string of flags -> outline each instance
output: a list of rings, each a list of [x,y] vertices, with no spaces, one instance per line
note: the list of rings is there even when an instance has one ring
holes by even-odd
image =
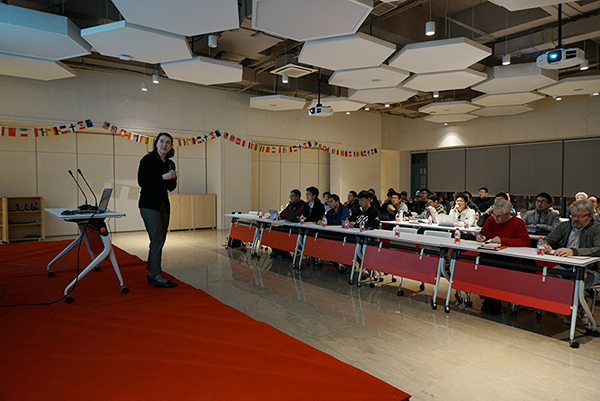
[[[211,132],[187,138],[174,138],[174,146],[189,146],[202,144],[215,139],[219,138],[246,149],[263,153],[272,153],[276,154],[295,153],[305,149],[317,149],[333,155],[344,157],[365,157],[377,154],[378,152],[377,148],[365,150],[345,150],[337,149],[315,141],[308,141],[293,145],[284,146],[272,145],[266,145],[252,142],[225,132],[221,133],[218,129]],[[19,137],[35,137],[54,136],[71,133],[94,127],[93,122],[90,119],[70,124],[44,128],[29,128],[7,127],[1,126],[0,136]],[[108,122],[104,122],[102,128],[109,131],[113,134],[137,143],[150,144],[154,144],[155,137],[139,134],[119,127]]]

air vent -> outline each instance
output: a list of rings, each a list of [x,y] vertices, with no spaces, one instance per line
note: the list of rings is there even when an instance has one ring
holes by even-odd
[[[290,63],[278,68],[271,71],[271,73],[279,75],[287,74],[291,78],[298,78],[312,73],[318,70],[307,67],[295,64]]]

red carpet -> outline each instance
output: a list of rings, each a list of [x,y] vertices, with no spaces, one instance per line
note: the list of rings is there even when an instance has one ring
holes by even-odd
[[[128,294],[121,294],[116,276],[106,261],[99,272],[92,272],[79,283],[72,294],[76,301],[68,305],[63,301],[48,306],[26,306],[15,308],[0,318],[0,401],[39,400],[83,400],[345,400],[403,400],[409,398],[408,394],[303,343],[220,302],[201,291],[182,283],[175,289],[155,289],[145,281],[145,262],[119,249],[115,249],[126,286],[131,290]],[[19,303],[46,275],[45,268],[33,268],[6,264],[46,265],[69,241],[0,245],[0,305]],[[75,276],[75,269],[57,268],[55,277],[47,278],[25,302],[30,303],[50,301],[61,297],[64,288]],[[90,261],[86,251],[81,249],[82,267]],[[76,261],[74,252],[64,264],[75,267]],[[1,316],[8,308],[0,308]]]

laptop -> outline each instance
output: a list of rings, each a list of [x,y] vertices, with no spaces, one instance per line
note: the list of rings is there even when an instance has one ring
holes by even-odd
[[[438,214],[436,217],[437,223],[439,226],[450,227],[455,227],[455,226],[453,218],[448,215]]]
[[[103,191],[98,207],[98,209],[97,213],[103,213],[107,211],[108,204],[113,190],[112,188],[104,188]]]
[[[269,220],[274,221],[279,219],[279,212],[277,210],[271,209],[269,211]]]

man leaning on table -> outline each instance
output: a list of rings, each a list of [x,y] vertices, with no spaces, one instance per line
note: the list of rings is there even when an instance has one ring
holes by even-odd
[[[358,195],[358,200],[360,207],[360,215],[352,214],[350,217],[350,227],[359,227],[360,223],[364,220],[365,228],[378,229],[380,225],[379,211],[371,203],[372,198],[372,194],[367,191],[362,190]]]

